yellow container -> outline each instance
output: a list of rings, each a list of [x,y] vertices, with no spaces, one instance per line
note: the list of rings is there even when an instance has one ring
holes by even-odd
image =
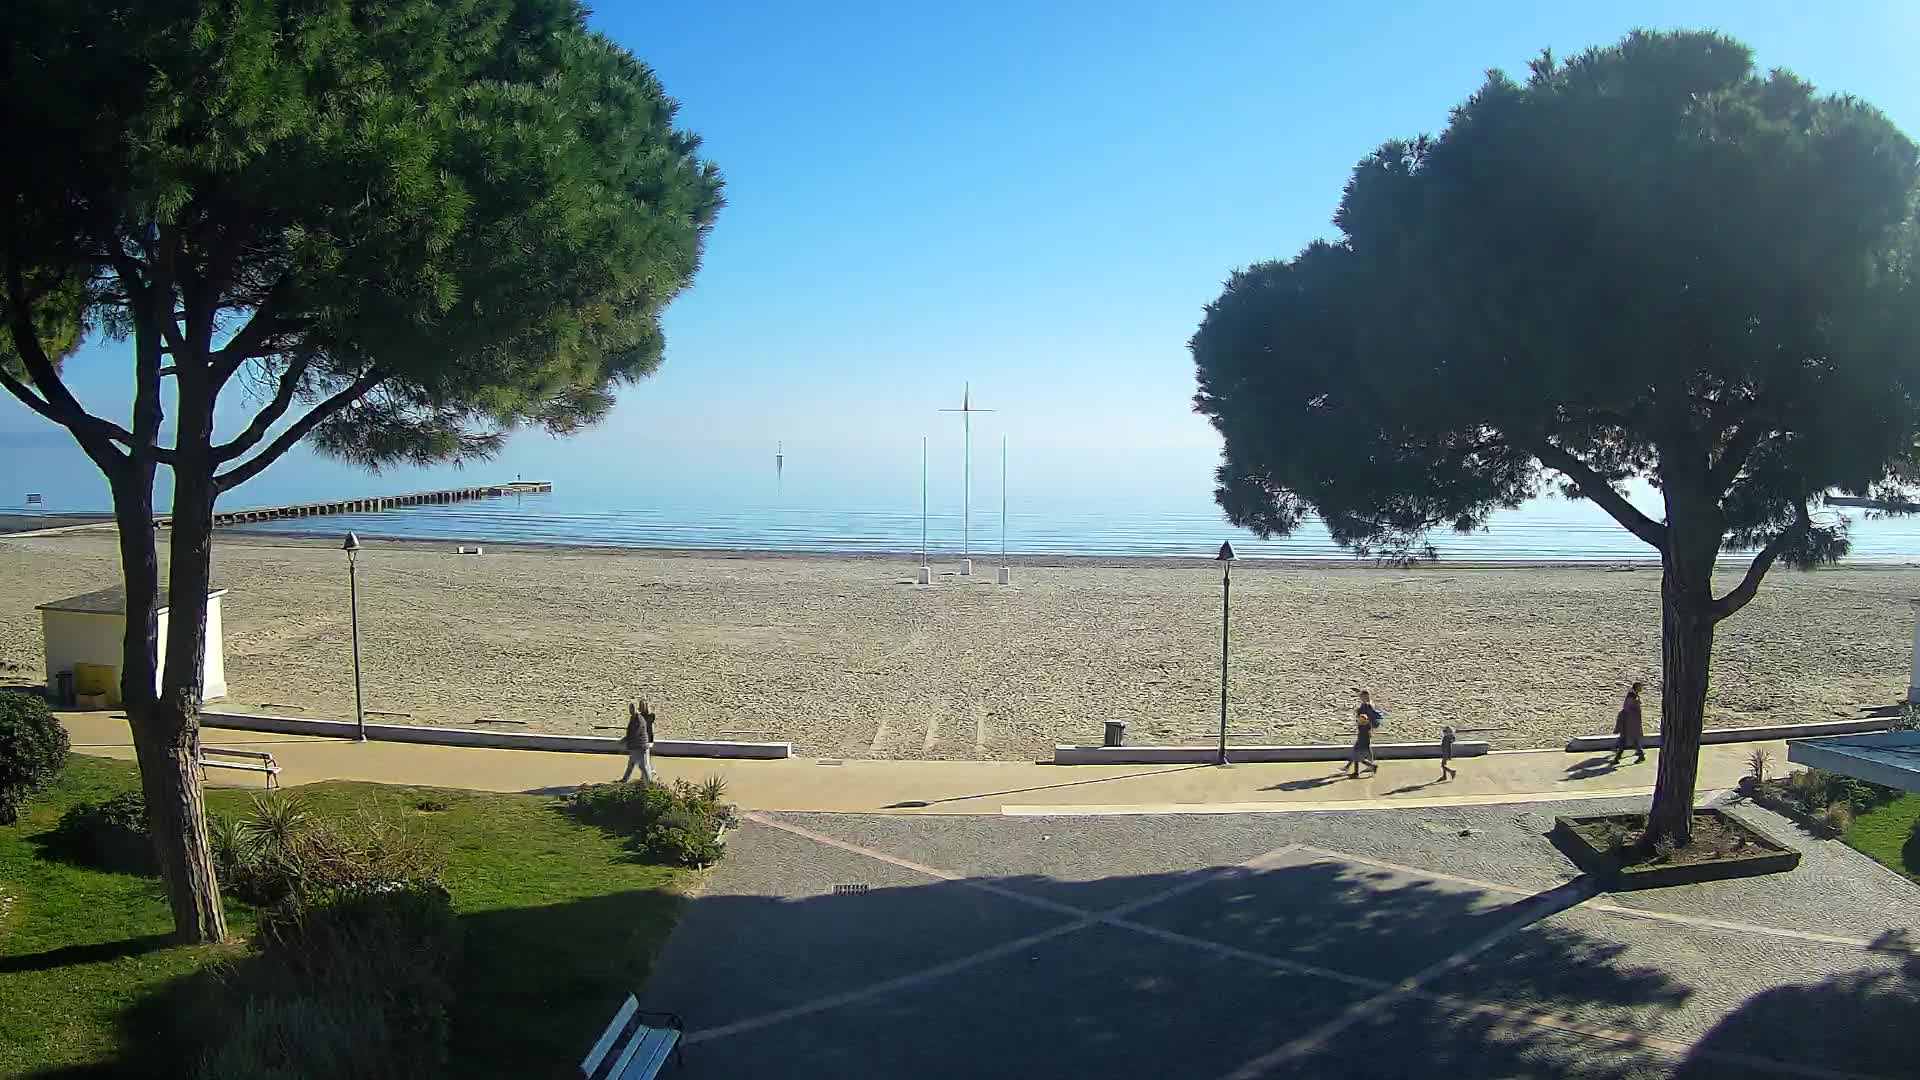
[[[104,695],[108,708],[121,706],[120,689],[117,668],[112,665],[83,663],[75,663],[74,668],[74,685],[76,695]]]

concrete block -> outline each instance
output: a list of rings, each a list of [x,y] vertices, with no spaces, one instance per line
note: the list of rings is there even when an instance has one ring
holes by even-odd
[[[1117,746],[1063,745],[1055,746],[1054,763],[1062,765],[1097,764],[1178,764],[1211,763],[1218,760],[1218,746]],[[1345,761],[1352,750],[1349,745],[1306,745],[1228,746],[1228,760],[1233,763]],[[1374,743],[1373,750],[1376,760],[1417,759],[1436,759],[1441,755],[1439,742],[1425,743]],[[1489,744],[1483,741],[1456,740],[1454,751],[1455,758],[1478,756],[1489,753]]]
[[[1711,728],[1703,730],[1700,741],[1702,745],[1819,737],[1832,735],[1859,734],[1887,730],[1891,722],[1886,717],[1868,719],[1726,728]],[[1612,750],[1618,741],[1615,734],[1576,737],[1567,743],[1565,749],[1566,753],[1587,753]],[[1657,748],[1663,744],[1659,734],[1649,734],[1642,740],[1646,748]]]
[[[625,754],[621,739],[600,736],[560,735],[371,723],[364,726],[368,740],[535,751]],[[208,711],[202,714],[203,727],[350,739],[356,738],[356,725],[350,721]],[[665,757],[692,757],[745,759],[783,759],[791,757],[791,743],[692,740],[656,740],[654,754]]]

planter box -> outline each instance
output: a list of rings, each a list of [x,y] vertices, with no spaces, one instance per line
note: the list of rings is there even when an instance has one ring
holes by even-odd
[[[1585,826],[1640,819],[1641,815],[1605,815],[1557,817],[1550,838],[1574,863],[1611,891],[1624,891],[1784,872],[1797,867],[1802,854],[1755,826],[1714,808],[1695,809],[1695,816],[1716,818],[1729,828],[1745,833],[1755,851],[1706,861],[1672,865],[1624,866],[1620,856],[1595,846],[1577,830]]]

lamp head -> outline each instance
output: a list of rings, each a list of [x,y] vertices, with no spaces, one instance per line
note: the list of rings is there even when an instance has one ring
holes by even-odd
[[[1230,562],[1236,559],[1236,555],[1230,542],[1223,542],[1216,557],[1215,561]]]
[[[362,545],[358,538],[356,533],[350,531],[346,536],[340,548],[351,556],[351,555],[361,549]]]

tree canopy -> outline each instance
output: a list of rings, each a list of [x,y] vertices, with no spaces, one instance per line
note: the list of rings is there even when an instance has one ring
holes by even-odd
[[[199,378],[215,395],[236,377],[260,402],[259,420],[213,450],[223,488],[247,479],[301,437],[357,463],[420,462],[487,453],[515,423],[566,432],[605,414],[613,385],[650,374],[663,355],[658,316],[696,271],[703,239],[721,203],[718,171],[698,157],[698,138],[673,127],[675,107],[651,72],[625,50],[587,29],[573,0],[149,2],[23,2],[10,7],[4,71],[9,159],[23,164],[0,181],[10,211],[0,236],[10,326],[5,348],[8,389],[44,415],[75,428],[94,456],[147,455],[172,465],[167,444],[106,420],[84,420],[57,382],[57,363],[87,331],[125,337],[146,329],[186,386]]]
[[[148,812],[180,937],[213,941],[225,936],[195,764],[213,504],[303,440],[364,467],[485,457],[518,425],[565,434],[606,414],[616,386],[651,374],[663,359],[662,311],[691,280],[721,201],[721,181],[650,69],[587,25],[576,0],[14,0],[0,42],[1,138],[9,164],[0,185],[0,387],[71,433],[110,481],[129,607],[121,682],[140,762]],[[125,422],[89,413],[62,380],[62,363],[88,336],[125,341],[134,408]],[[157,468],[174,471],[169,577],[172,631],[163,664],[157,653],[158,565],[152,516]],[[215,426],[238,403],[247,422]]]
[[[1437,136],[1387,142],[1356,166],[1337,208],[1338,238],[1233,274],[1190,343],[1199,383],[1196,405],[1226,438],[1216,497],[1231,519],[1264,535],[1288,533],[1314,514],[1342,545],[1399,555],[1421,552],[1433,529],[1471,530],[1556,483],[1568,494],[1592,500],[1662,556],[1668,630],[1678,618],[1692,635],[1739,610],[1776,560],[1807,568],[1845,554],[1844,523],[1818,511],[1827,492],[1878,493],[1898,483],[1920,430],[1920,296],[1914,278],[1917,149],[1886,117],[1856,98],[1823,96],[1788,71],[1756,72],[1747,48],[1716,33],[1640,33],[1564,62],[1542,54],[1523,83],[1494,71]],[[1743,579],[1716,597],[1710,578],[1722,548],[1760,548]],[[1706,685],[1703,652],[1697,690],[1665,699],[1666,723],[1697,728]],[[1636,477],[1659,490],[1665,516],[1642,514],[1621,492]]]

